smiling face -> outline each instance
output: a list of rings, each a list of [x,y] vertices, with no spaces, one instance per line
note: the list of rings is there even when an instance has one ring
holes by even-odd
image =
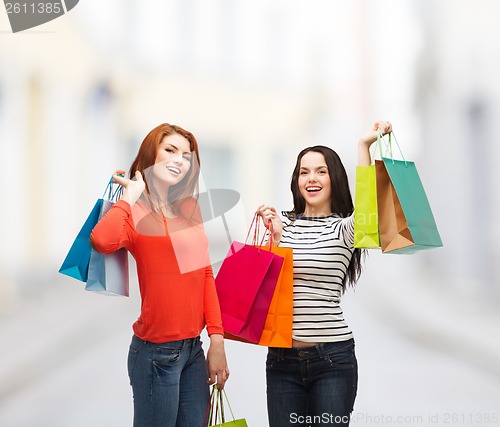
[[[162,185],[169,187],[178,183],[185,177],[191,167],[192,155],[189,141],[184,137],[178,134],[173,134],[164,137],[158,147],[153,172],[155,178],[160,181]]]
[[[298,185],[300,193],[304,199],[306,204],[304,215],[306,216],[331,215],[331,181],[327,165],[323,154],[318,152],[310,151],[304,155],[300,161],[300,168],[298,180]]]

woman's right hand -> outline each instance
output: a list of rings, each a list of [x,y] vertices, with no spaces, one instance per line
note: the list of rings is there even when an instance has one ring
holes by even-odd
[[[376,121],[371,130],[367,131],[360,139],[358,143],[358,166],[370,166],[372,162],[370,153],[369,148],[377,139],[379,132],[383,135],[385,135],[392,132],[392,126],[391,122],[387,121]]]
[[[145,183],[143,179],[142,175],[140,171],[136,171],[135,175],[135,179],[130,179],[125,177],[125,171],[121,170],[116,170],[112,176],[115,182],[123,186],[125,190],[121,199],[127,202],[132,206],[139,198],[145,190]]]
[[[261,205],[256,209],[256,214],[262,218],[265,225],[268,230],[272,225],[273,238],[275,245],[278,245],[281,239],[282,232],[283,226],[282,222],[274,207],[272,207],[265,205]]]

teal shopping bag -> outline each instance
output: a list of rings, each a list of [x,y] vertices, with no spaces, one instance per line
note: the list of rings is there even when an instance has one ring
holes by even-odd
[[[382,248],[383,252],[411,254],[421,250],[431,249],[443,246],[427,196],[414,162],[407,161],[402,154],[403,160],[395,160],[391,154],[391,158],[383,157],[382,161],[390,181],[394,210],[392,216],[398,221],[397,236],[392,236],[395,240],[404,241],[404,244],[391,247],[384,241],[387,237],[383,225],[387,218],[379,218]],[[379,217],[388,215],[380,210],[384,203],[379,203]],[[389,136],[390,143],[393,138],[401,152],[401,150],[392,132]],[[377,177],[377,191],[382,190],[382,185],[378,186],[381,177]],[[400,223],[406,221],[406,226],[402,227]],[[379,175],[381,169],[376,170]]]
[[[414,162],[383,158],[384,164],[393,185],[406,219],[413,243],[413,245],[391,251],[395,253],[413,253],[420,250],[430,249],[443,246],[431,208]]]
[[[88,268],[92,249],[89,241],[91,232],[99,220],[99,216],[102,208],[103,199],[98,199],[82,227],[76,237],[58,272],[65,275],[72,277],[82,282],[86,282],[88,277]]]

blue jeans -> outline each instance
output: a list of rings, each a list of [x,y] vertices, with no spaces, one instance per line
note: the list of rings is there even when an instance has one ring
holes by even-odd
[[[128,371],[133,392],[134,408],[134,427],[203,427],[206,415],[209,399],[208,372],[200,337],[157,344],[142,340],[137,337],[133,336],[128,355]]]
[[[349,426],[349,418],[353,408],[357,390],[358,371],[353,339],[344,342],[322,343],[312,347],[287,349],[281,348],[269,348],[266,365],[267,398],[269,427],[325,426]]]

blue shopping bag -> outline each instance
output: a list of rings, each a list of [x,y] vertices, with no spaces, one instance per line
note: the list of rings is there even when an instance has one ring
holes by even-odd
[[[92,249],[89,241],[91,232],[97,223],[98,222],[101,209],[103,202],[103,198],[97,200],[93,208],[76,237],[71,247],[58,272],[65,275],[72,277],[82,282],[86,282],[88,277],[88,268]]]

